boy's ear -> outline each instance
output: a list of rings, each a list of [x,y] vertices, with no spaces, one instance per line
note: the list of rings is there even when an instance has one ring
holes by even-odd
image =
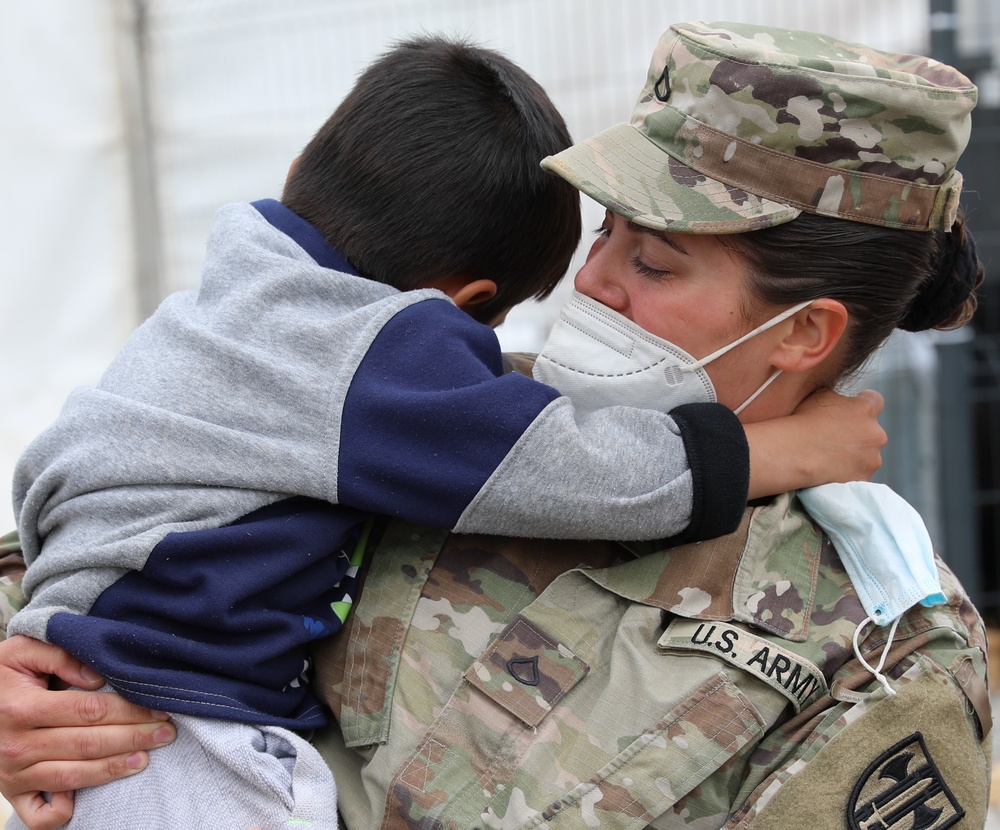
[[[497,285],[495,281],[487,279],[479,279],[471,280],[461,275],[451,275],[453,276],[440,278],[429,283],[428,287],[437,288],[449,296],[458,307],[475,316],[476,307],[492,299],[497,294]]]
[[[300,159],[300,156],[296,156],[292,161],[289,166],[288,171],[286,175],[286,184],[291,177]]]
[[[806,308],[789,318],[781,328],[785,334],[775,348],[771,360],[775,368],[794,373],[810,370],[820,364],[830,355],[841,340],[846,328],[849,316],[846,308],[840,301],[828,298],[822,298],[814,301]]]

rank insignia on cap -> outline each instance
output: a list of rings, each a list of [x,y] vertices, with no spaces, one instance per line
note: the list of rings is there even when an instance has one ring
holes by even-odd
[[[855,785],[848,804],[847,815],[848,823],[852,830],[945,830],[960,820],[965,814],[941,774],[929,752],[921,732],[917,732],[900,741],[879,755],[865,770]]]

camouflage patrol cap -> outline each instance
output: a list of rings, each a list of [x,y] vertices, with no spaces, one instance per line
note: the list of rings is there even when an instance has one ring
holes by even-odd
[[[888,53],[817,34],[740,23],[676,23],[661,37],[651,61],[648,78],[628,124],[620,124],[543,161],[542,165],[618,214],[652,228],[695,233],[737,233],[793,220],[802,211],[909,230],[950,230],[957,209],[962,179],[955,165],[969,138],[977,88],[957,70],[926,57]]]

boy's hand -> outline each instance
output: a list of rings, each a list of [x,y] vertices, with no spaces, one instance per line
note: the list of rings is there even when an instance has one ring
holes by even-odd
[[[881,465],[881,450],[887,441],[886,433],[876,420],[884,405],[884,397],[872,390],[864,390],[855,397],[849,397],[824,389],[807,397],[790,416],[745,425],[750,448],[750,486],[748,498],[752,499],[826,483],[869,480]]]
[[[166,715],[133,705],[115,694],[84,691],[49,691],[50,675],[68,684],[86,689],[98,689],[105,681],[58,647],[18,635],[0,644],[0,791],[31,830],[53,830],[69,821],[73,812],[73,790],[122,778],[144,769],[148,762],[147,750],[170,743],[176,734]],[[53,793],[48,803],[41,793]]]

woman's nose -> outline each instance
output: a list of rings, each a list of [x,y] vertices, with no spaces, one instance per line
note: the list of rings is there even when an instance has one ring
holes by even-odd
[[[630,303],[628,293],[622,281],[612,268],[613,252],[608,250],[610,241],[606,239],[598,239],[592,248],[585,263],[580,269],[575,277],[574,286],[579,292],[605,305],[619,313],[628,316]]]

